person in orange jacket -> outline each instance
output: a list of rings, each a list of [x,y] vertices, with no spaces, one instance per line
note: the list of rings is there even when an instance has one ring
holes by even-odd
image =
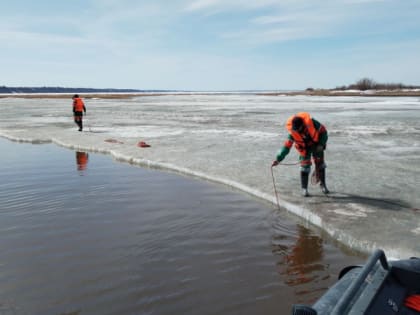
[[[310,116],[310,114],[306,112],[301,112],[289,117],[286,123],[286,128],[289,134],[287,139],[284,143],[283,147],[279,150],[275,160],[273,161],[272,166],[276,166],[285,158],[293,144],[294,144],[300,156],[299,158],[301,166],[301,181],[302,195],[306,197],[309,196],[308,189],[308,183],[311,166],[311,156],[315,164],[316,176],[316,180],[320,182],[321,189],[323,193],[327,194],[329,191],[326,185],[325,174],[326,165],[324,159],[324,151],[326,148],[328,137],[327,129],[319,122]]]
[[[72,97],[73,101],[73,108],[74,122],[79,126],[79,130],[77,131],[82,131],[83,129],[83,112],[84,112],[86,116],[86,109],[85,105],[83,101],[79,96],[80,95],[76,94]]]

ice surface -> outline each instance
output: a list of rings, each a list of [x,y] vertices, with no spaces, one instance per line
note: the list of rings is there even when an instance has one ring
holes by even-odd
[[[229,185],[276,204],[270,167],[271,163],[286,137],[285,120],[295,112],[308,111],[328,128],[330,137],[326,153],[327,171],[327,182],[332,193],[330,197],[323,196],[318,187],[310,186],[311,198],[300,198],[299,166],[276,166],[274,173],[281,207],[322,228],[334,237],[352,247],[367,252],[380,246],[394,257],[420,256],[420,244],[417,240],[420,227],[420,196],[418,187],[420,183],[420,100],[415,97],[368,97],[264,96],[249,94],[212,94],[145,96],[128,99],[86,99],[87,113],[84,132],[80,134],[72,120],[71,99],[31,99],[9,98],[1,99],[0,135],[9,139],[39,143],[52,141],[59,145],[75,149],[108,153],[117,160],[176,171]],[[298,161],[294,148],[283,163],[292,163]],[[146,141],[152,146],[146,149],[136,146],[139,141]],[[111,143],[110,138],[124,143]]]

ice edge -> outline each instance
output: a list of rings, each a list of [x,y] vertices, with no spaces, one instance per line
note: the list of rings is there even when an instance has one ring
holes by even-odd
[[[191,176],[222,184],[242,191],[273,204],[277,206],[277,200],[275,196],[267,194],[237,182],[223,178],[209,175],[186,168],[180,167],[170,163],[156,162],[146,159],[130,157],[110,149],[102,149],[71,144],[66,143],[53,137],[49,140],[45,139],[22,138],[9,135],[0,130],[0,136],[8,140],[22,143],[43,144],[52,143],[68,149],[86,151],[97,153],[108,154],[117,161],[124,162],[153,169],[174,171],[174,172]],[[364,253],[369,254],[379,247],[376,243],[366,240],[360,240],[324,222],[320,216],[308,209],[288,202],[279,198],[279,206],[309,223],[325,231],[331,237],[341,243],[353,249]],[[402,259],[410,257],[409,251],[388,247],[381,245],[380,248],[386,252],[388,258],[392,260]]]

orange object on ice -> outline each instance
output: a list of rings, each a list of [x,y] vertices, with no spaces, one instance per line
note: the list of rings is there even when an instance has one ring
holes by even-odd
[[[145,148],[146,147],[150,147],[150,145],[143,141],[141,141],[136,145],[139,147]]]

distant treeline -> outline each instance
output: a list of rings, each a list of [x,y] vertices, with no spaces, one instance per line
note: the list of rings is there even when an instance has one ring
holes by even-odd
[[[337,87],[333,90],[343,91],[348,90],[359,90],[363,91],[368,90],[390,90],[413,89],[420,89],[420,86],[417,86],[405,85],[401,83],[378,83],[371,79],[367,78],[362,78],[355,83],[347,86],[343,86]]]
[[[148,90],[126,89],[117,89],[109,88],[105,89],[87,88],[77,88],[55,87],[14,87],[0,86],[0,93],[130,93],[153,92],[165,92],[162,90]]]

